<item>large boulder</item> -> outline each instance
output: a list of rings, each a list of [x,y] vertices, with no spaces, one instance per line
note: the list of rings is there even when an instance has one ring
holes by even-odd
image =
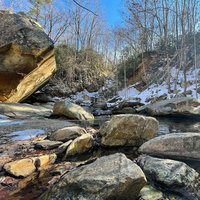
[[[133,146],[138,147],[142,144],[148,140],[154,138],[158,130],[159,124],[157,120],[155,118],[129,114],[123,114],[121,115],[117,115],[112,117],[110,121],[104,124],[100,129],[100,133],[102,137],[101,141],[102,145],[109,146]]]
[[[147,105],[137,109],[138,112],[147,113],[153,116],[172,115],[176,115],[193,116],[193,115],[197,116],[199,115],[200,117],[200,100],[198,99],[193,98],[189,97],[184,97],[180,98],[176,98],[165,100],[152,104]]]
[[[94,162],[85,166],[82,166],[65,174],[60,181],[47,191],[40,199],[59,199],[68,200],[66,199],[75,200],[81,199],[88,200],[100,200],[111,199],[120,200],[124,199],[129,200],[135,200],[138,196],[141,189],[146,183],[146,179],[141,169],[135,164],[131,160],[127,159],[125,155],[120,153],[118,153],[113,155],[102,157],[98,159]]]
[[[178,159],[193,160],[200,160],[200,133],[171,133],[173,134],[169,134],[162,136],[157,137],[150,140],[145,143],[139,148],[139,152],[146,154],[151,155],[166,157]]]
[[[53,109],[53,113],[56,115],[62,115],[72,119],[85,120],[92,122],[94,121],[94,116],[90,113],[85,110],[85,109],[78,105],[70,102],[71,101],[66,100],[64,101],[60,101],[55,103]]]
[[[0,11],[0,79],[0,101],[7,102],[19,102],[31,95],[35,91],[48,80],[56,69],[56,64],[54,54],[54,49],[53,42],[45,33],[40,25],[36,22],[29,18],[23,14],[14,14],[8,11]]]
[[[198,200],[200,197],[199,178],[199,174],[193,169],[187,165],[185,163],[173,160],[165,159],[154,158],[149,156],[141,156],[138,160],[138,162],[140,166],[143,170],[148,180],[158,186],[167,191],[178,193],[184,196],[189,199],[194,199]]]

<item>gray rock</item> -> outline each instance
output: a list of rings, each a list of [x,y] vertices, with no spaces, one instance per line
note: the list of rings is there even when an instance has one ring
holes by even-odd
[[[200,133],[171,133],[173,134],[169,134],[162,136],[157,137],[150,140],[145,143],[139,148],[139,152],[142,153],[150,155],[154,155],[159,156],[173,158],[177,159],[194,160],[200,160]]]
[[[46,108],[42,106],[38,106],[22,103],[0,103],[0,114],[5,115],[11,117],[19,118],[32,117],[49,117],[52,113],[52,109]]]
[[[35,148],[41,149],[48,150],[56,148],[62,144],[62,142],[58,141],[42,140],[44,141],[40,141],[35,144]]]
[[[83,166],[69,172],[63,176],[61,180],[47,191],[40,199],[57,199],[68,200],[66,199],[75,200],[103,200],[108,199],[123,200],[134,200],[138,198],[139,193],[141,189],[146,183],[146,179],[144,174],[140,168],[130,160],[126,158],[125,154],[118,153],[113,155],[102,157],[98,159],[94,162],[90,164]]]
[[[151,186],[149,185],[145,185],[147,186],[144,186],[140,192],[140,199],[138,200],[164,200],[164,196],[162,192],[157,190]]]
[[[58,147],[57,152],[58,154],[62,154],[62,153],[66,152],[67,149],[72,142],[74,140],[70,140],[62,144]]]
[[[85,120],[89,121],[93,123],[94,120],[94,116],[90,113],[85,110],[85,109],[78,105],[70,102],[67,100],[64,101],[56,102],[53,109],[53,113],[56,115],[62,115],[72,119]]]
[[[88,133],[86,133],[81,136],[76,138],[72,143],[70,143],[69,147],[67,149],[66,154],[64,158],[65,160],[65,157],[69,156],[78,155],[76,154],[81,154],[89,150],[92,146],[93,136]]]
[[[86,133],[87,133],[85,129],[77,126],[72,126],[74,127],[66,127],[58,130],[50,135],[50,140],[59,141],[65,142],[69,140],[72,140]]]
[[[152,104],[147,105],[137,109],[138,112],[147,113],[153,116],[166,115],[180,115],[191,116],[195,115],[196,116],[200,115],[200,100],[189,97],[184,97],[180,98],[174,98],[169,100],[165,100]]]
[[[187,165],[185,163],[173,160],[165,159],[154,158],[149,156],[143,156],[139,157],[138,162],[140,166],[143,170],[148,180],[158,186],[166,190],[167,191],[169,191],[181,194],[187,198],[195,200],[198,200],[200,197],[199,178],[199,174],[193,169]]]
[[[154,137],[158,130],[159,123],[158,122],[155,118],[138,115],[125,114],[123,115],[117,115],[112,117],[110,121],[104,124],[100,129],[100,133],[102,137],[101,143],[106,146],[134,146],[138,147],[143,143],[148,140]]]

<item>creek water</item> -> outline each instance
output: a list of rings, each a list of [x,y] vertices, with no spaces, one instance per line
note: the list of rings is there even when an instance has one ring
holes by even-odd
[[[159,130],[157,136],[167,134],[171,134],[179,132],[200,132],[200,119],[198,118],[174,117],[158,117],[157,119],[159,122]],[[21,181],[28,185],[23,189],[18,188],[20,191],[14,194],[10,199],[16,200],[21,199],[35,199],[42,193],[46,190],[46,187],[53,176],[49,176],[49,175],[45,173],[41,176],[38,174],[31,177],[24,179],[27,180],[28,178],[28,183],[25,181]],[[6,135],[13,141],[22,140],[26,140],[31,139],[39,135],[46,133],[45,130],[37,128],[33,129],[28,129],[14,131]],[[127,148],[107,149],[100,148],[99,150],[95,150],[91,153],[82,156],[77,159],[71,161],[78,161],[90,158],[94,156],[100,156],[105,155],[119,151],[125,153],[129,158],[132,153],[134,149]],[[0,116],[0,126],[5,126],[21,125],[25,122],[22,120],[12,120]],[[94,126],[95,128],[99,128],[103,123],[111,118],[111,116],[100,116],[96,118]],[[188,161],[186,163],[195,169],[200,173],[200,162]],[[69,123],[78,123],[82,126],[87,128],[88,124],[84,122],[80,122],[76,120],[73,120]]]

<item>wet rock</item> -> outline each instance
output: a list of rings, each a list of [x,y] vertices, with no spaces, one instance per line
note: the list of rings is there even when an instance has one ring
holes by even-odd
[[[48,80],[56,69],[56,65],[54,53],[54,47],[53,42],[47,35],[39,24],[25,15],[23,14],[14,14],[8,11],[0,11],[0,53],[0,101],[7,102],[19,102],[25,99],[29,96],[34,92]]]
[[[77,138],[71,143],[67,149],[65,157],[70,156],[76,155],[77,154],[81,154],[87,151],[92,147],[92,143],[93,137],[88,133],[87,133]]]
[[[141,156],[138,160],[138,162],[140,166],[143,170],[148,180],[158,186],[168,191],[175,192],[184,196],[190,199],[194,199],[198,200],[200,198],[199,179],[199,174],[193,169],[187,165],[185,163],[173,160],[165,159],[154,158],[149,156]]]
[[[181,115],[192,116],[196,116],[200,115],[200,100],[189,97],[184,97],[180,98],[175,98],[158,102],[157,103],[146,105],[136,110],[143,113],[145,112],[153,116],[166,115]]]
[[[51,170],[50,173],[55,176],[58,176],[63,174],[69,171],[75,167],[76,166],[69,162],[62,162],[64,163],[55,164]]]
[[[164,200],[164,197],[162,192],[158,190],[157,190],[151,186],[149,185],[144,186],[141,190],[140,193],[139,197],[140,196],[139,200]]]
[[[49,155],[44,155],[33,158],[32,158],[34,161],[34,163],[37,168],[37,170],[41,170],[48,166],[52,164],[56,161],[57,157],[57,155],[55,154],[51,154]]]
[[[65,152],[66,152],[66,151],[68,147],[72,142],[74,140],[70,140],[66,142],[59,146],[57,150],[57,154],[61,154]]]
[[[151,155],[166,157],[178,159],[193,160],[200,160],[200,133],[172,133],[174,134],[169,134],[162,136],[157,137],[150,140],[145,143],[139,148],[139,152],[146,154]]]
[[[18,118],[31,117],[41,117],[41,116],[45,117],[49,117],[52,113],[52,109],[49,109],[42,106],[36,106],[28,104],[10,103],[0,103],[0,114],[10,117]]]
[[[106,146],[134,146],[138,147],[139,146],[146,141],[154,137],[158,130],[159,123],[158,122],[155,118],[136,115],[126,114],[128,115],[117,115],[112,117],[111,120],[103,125],[100,130],[100,133],[102,137],[101,143]]]
[[[59,141],[58,141],[42,140],[44,141],[40,141],[35,144],[35,148],[40,149],[48,150],[57,148],[59,146],[63,143]]]
[[[85,129],[77,126],[73,126],[75,127],[66,127],[58,130],[50,135],[50,140],[59,141],[65,142],[69,140],[72,140],[86,133],[87,133]]]
[[[115,114],[132,114],[136,113],[136,108],[137,108],[144,105],[144,104],[137,101],[123,101],[118,104],[116,104],[116,106],[112,109],[112,113]]]
[[[55,103],[53,110],[53,113],[56,115],[62,115],[72,119],[85,120],[92,122],[94,121],[94,116],[90,113],[88,112],[80,106],[76,104],[70,102],[66,100],[67,101],[62,101]]]
[[[95,200],[114,199],[119,200],[123,199],[130,200],[134,200],[138,198],[139,193],[141,189],[146,183],[146,179],[144,174],[140,168],[130,160],[123,154],[118,153],[113,155],[102,157],[98,159],[94,162],[90,164],[83,166],[69,172],[63,176],[61,180],[47,191],[40,199],[61,199],[65,200],[68,199],[75,200],[80,199]]]
[[[33,173],[36,169],[34,162],[34,160],[29,158],[26,159],[18,160],[11,162],[5,164],[4,167],[4,168],[8,173],[17,177],[26,177]]]

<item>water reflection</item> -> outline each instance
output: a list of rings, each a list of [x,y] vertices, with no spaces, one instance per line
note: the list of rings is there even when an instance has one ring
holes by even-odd
[[[10,137],[12,137],[12,140],[27,140],[35,137],[39,135],[41,135],[45,133],[45,131],[41,129],[25,129],[27,130],[20,131],[16,131],[9,134],[7,135]]]

